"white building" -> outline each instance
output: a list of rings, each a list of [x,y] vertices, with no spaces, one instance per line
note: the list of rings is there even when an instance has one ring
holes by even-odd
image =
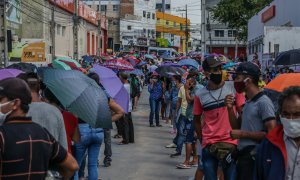
[[[157,44],[156,43],[155,39],[156,35],[155,28],[156,30],[156,9],[155,11],[156,4],[156,0],[147,0],[149,1],[141,0],[130,1],[128,0],[121,0],[120,15],[121,19],[120,20],[120,31],[121,43],[124,49],[128,50],[133,47],[136,50],[147,50],[147,47]]]
[[[265,66],[271,62],[274,59],[278,53],[289,50],[294,49],[300,48],[300,13],[299,9],[300,5],[300,0],[274,0],[270,5],[266,7],[254,16],[248,21],[248,59],[252,60],[254,55],[258,54],[257,55],[263,66]]]

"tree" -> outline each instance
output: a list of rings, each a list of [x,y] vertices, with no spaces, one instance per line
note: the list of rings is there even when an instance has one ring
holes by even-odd
[[[213,19],[228,25],[228,27],[237,30],[237,34],[236,37],[238,40],[247,41],[248,27],[247,27],[249,19],[265,7],[270,4],[273,0],[221,0],[215,7],[211,9],[213,15]]]

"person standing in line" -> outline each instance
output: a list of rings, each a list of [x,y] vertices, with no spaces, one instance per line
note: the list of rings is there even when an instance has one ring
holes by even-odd
[[[45,179],[47,175],[47,171],[50,169],[56,169],[64,178],[68,179],[72,177],[75,171],[79,169],[77,162],[70,153],[58,143],[54,137],[44,128],[38,124],[33,122],[31,118],[27,116],[27,113],[32,99],[30,90],[26,82],[18,78],[7,78],[0,81],[0,110],[1,114],[0,119],[4,120],[4,124],[0,128],[0,156],[1,170],[0,179],[4,180],[9,179]]]
[[[300,86],[294,86],[286,89],[284,91],[279,98],[279,109],[281,125],[278,125],[267,134],[266,137],[258,147],[256,156],[254,176],[254,180],[296,180],[300,179],[300,163],[299,165],[300,157]]]
[[[222,80],[222,62],[218,57],[212,56],[207,56],[202,65],[204,73],[208,80],[207,86],[197,91],[194,100],[194,115],[195,129],[198,137],[202,145],[202,159],[204,175],[206,180],[213,180],[217,179],[218,166],[221,166],[223,170],[224,178],[228,180],[234,180],[236,177],[236,163],[232,156],[236,150],[237,141],[231,138],[229,133],[232,129],[230,125],[228,113],[224,100],[227,95],[234,94],[235,96],[235,105],[233,109],[236,112],[240,112],[245,101],[245,98],[243,94],[236,93],[233,82]],[[204,125],[202,127],[202,120]]]
[[[260,75],[260,70],[258,66],[250,62],[245,62],[238,65],[236,72],[236,77],[234,81],[234,85],[237,92],[241,93],[245,92],[247,99],[247,101],[244,106],[240,118],[237,118],[233,108],[234,106],[234,98],[232,95],[228,95],[225,100],[226,105],[229,113],[229,118],[232,129],[230,133],[231,137],[238,140],[237,173],[237,180],[252,180],[255,162],[256,147],[259,143],[265,136],[267,132],[273,129],[276,125],[275,114],[275,110],[274,106],[272,102],[264,93],[260,91],[258,83]]]
[[[129,99],[130,99],[128,104],[129,108],[128,110],[128,114],[126,114],[120,119],[121,125],[122,123],[122,128],[123,140],[119,143],[120,145],[123,144],[134,143],[134,129],[133,125],[131,112],[132,110],[132,102],[130,96],[130,85],[128,79],[128,75],[124,73],[120,73],[120,77],[121,81],[124,85],[124,86],[128,93]]]
[[[150,112],[149,119],[150,127],[155,127],[153,123],[154,115],[155,117],[156,125],[157,127],[161,127],[159,120],[159,115],[161,104],[163,93],[162,85],[160,81],[159,80],[159,75],[155,74],[152,74],[150,81],[150,83],[148,86],[148,91],[150,94],[149,100],[150,108]]]
[[[172,77],[172,86],[170,94],[171,108],[171,112],[170,110],[171,115],[172,127],[171,134],[176,134],[175,138],[173,139],[173,143],[170,144],[165,147],[167,148],[176,148],[177,146],[178,133],[178,128],[176,120],[177,118],[176,106],[178,98],[178,93],[181,86],[182,86],[181,81],[181,76],[177,75],[176,75]]]
[[[62,114],[59,109],[52,105],[42,101],[41,99],[40,92],[40,83],[39,79],[36,74],[32,73],[28,73],[24,74],[21,74],[17,77],[25,81],[28,85],[31,91],[32,100],[28,114],[28,116],[32,117],[32,121],[40,125],[48,130],[54,137],[65,149],[69,150],[68,147],[67,137],[66,132],[64,121]]]

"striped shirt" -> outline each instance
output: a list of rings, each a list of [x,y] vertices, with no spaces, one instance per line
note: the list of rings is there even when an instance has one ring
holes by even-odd
[[[55,168],[57,164],[63,162],[67,156],[67,152],[54,138],[48,131],[39,125],[31,121],[31,118],[22,117],[20,118],[15,118],[5,122],[4,125],[0,127],[0,154],[1,158],[0,161],[1,165],[0,170],[0,179],[10,179],[19,180],[28,179],[41,180],[46,178],[48,168]]]
[[[235,102],[236,106],[240,107],[244,105],[245,101],[245,98],[243,94],[237,94],[234,88],[233,82],[226,81],[223,87],[216,90],[208,90],[207,88],[203,88],[196,92],[194,100],[194,115],[203,115],[204,119],[204,125],[202,131],[202,144],[203,148],[208,145],[213,144],[219,142],[225,142],[237,145],[237,140],[232,140],[230,136],[230,131],[232,130],[229,119],[228,111],[224,102],[226,96],[234,94],[236,98]],[[236,111],[236,108],[233,109]]]

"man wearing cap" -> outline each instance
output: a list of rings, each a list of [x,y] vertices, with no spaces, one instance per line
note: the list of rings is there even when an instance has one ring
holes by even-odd
[[[237,169],[238,174],[237,178],[242,180],[253,179],[254,165],[255,163],[256,147],[259,143],[265,136],[267,132],[276,127],[275,112],[274,106],[271,100],[262,92],[260,90],[258,85],[260,73],[260,69],[257,65],[250,62],[245,62],[240,64],[237,68],[234,83],[235,88],[238,93],[242,93],[245,92],[247,100],[243,108],[242,115],[237,118],[233,108],[234,106],[234,98],[232,95],[228,95],[225,100],[225,103],[227,107],[229,114],[230,123],[233,130],[230,133],[232,139],[239,139],[238,146]]]
[[[244,95],[236,93],[233,82],[222,80],[222,63],[218,57],[210,56],[204,60],[202,67],[203,67],[204,73],[208,80],[208,85],[196,92],[194,100],[194,118],[195,128],[202,145],[202,156],[203,170],[206,180],[213,180],[217,179],[217,173],[218,165],[222,166],[225,179],[235,179],[236,175],[236,165],[235,160],[230,156],[236,149],[237,141],[231,138],[229,133],[232,129],[230,125],[227,109],[224,102],[225,97],[231,94],[235,96],[235,101],[234,112],[240,112],[245,101]],[[200,123],[202,119],[203,123]]]
[[[22,80],[18,78],[8,78],[0,81],[0,119],[4,120],[3,124],[0,128],[0,156],[1,170],[0,179],[45,179],[48,169],[54,168],[60,172],[63,177],[70,178],[78,168],[78,165],[76,161],[55,139],[47,130],[32,121],[30,117],[26,117],[32,97],[28,85]]]

